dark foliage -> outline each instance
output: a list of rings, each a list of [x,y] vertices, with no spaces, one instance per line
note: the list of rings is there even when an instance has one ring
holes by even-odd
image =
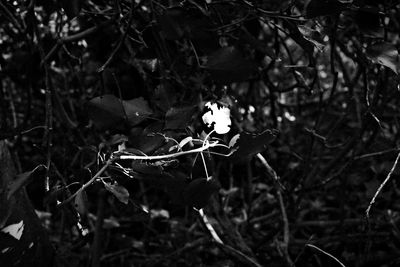
[[[20,174],[0,190],[7,198],[25,189],[55,248],[57,266],[338,266],[395,266],[400,264],[400,216],[397,156],[400,131],[399,58],[400,6],[397,1],[338,0],[258,1],[237,0],[233,1],[72,0],[30,1],[0,1],[0,138],[7,141]],[[8,251],[1,247],[0,258]],[[0,222],[7,218],[0,212]]]

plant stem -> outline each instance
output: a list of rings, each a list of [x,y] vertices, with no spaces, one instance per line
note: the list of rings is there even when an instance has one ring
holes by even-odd
[[[111,157],[101,169],[86,183],[78,190],[68,198],[59,205],[65,204],[69,202],[76,197],[77,194],[84,190],[94,182],[108,167],[112,164],[115,159],[116,158]]]
[[[117,157],[120,159],[139,160],[158,160],[171,158],[194,153],[202,152],[208,149],[209,148],[217,146],[218,142],[213,142],[215,143],[208,143],[204,146],[194,149],[187,151],[183,151],[170,154],[154,156],[147,156],[127,155],[121,155]]]

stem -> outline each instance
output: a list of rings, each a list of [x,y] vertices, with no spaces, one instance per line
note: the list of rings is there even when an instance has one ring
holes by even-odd
[[[345,265],[339,260],[331,254],[319,248],[314,245],[310,244],[306,244],[306,246],[313,248],[322,253],[333,259],[339,264],[341,265],[339,266],[345,267]]]
[[[399,152],[394,163],[390,171],[385,179],[380,185],[370,202],[367,209],[366,210],[365,214],[367,222],[369,221],[369,216],[370,210],[372,206],[375,202],[377,197],[385,185],[389,180],[392,174],[396,168],[398,164],[398,162],[400,158],[400,154]]]
[[[92,245],[92,267],[99,267],[100,265],[101,260],[102,242],[103,223],[105,210],[105,198],[106,190],[103,189],[102,188],[98,194],[98,205],[96,222],[95,226],[94,239]]]
[[[124,159],[135,160],[158,160],[171,158],[189,154],[197,153],[202,152],[208,149],[209,148],[217,146],[218,142],[213,142],[215,143],[208,143],[204,146],[194,149],[187,151],[183,151],[165,155],[151,156],[147,156],[127,155],[121,155],[117,158],[124,160]]]
[[[286,262],[289,267],[294,266],[294,264],[290,256],[288,249],[290,241],[290,237],[289,222],[288,218],[282,195],[282,188],[280,185],[279,178],[275,171],[269,164],[265,158],[259,153],[257,155],[258,158],[266,169],[267,171],[268,176],[270,176],[274,180],[281,212],[282,216],[283,226],[283,241],[281,245]]]
[[[198,212],[206,227],[213,239],[215,241],[220,244],[224,244],[220,237],[218,235],[216,231],[209,221],[204,212],[203,209],[199,209]]]
[[[76,197],[76,195],[83,191],[84,190],[94,182],[113,162],[116,159],[111,157],[101,169],[86,183],[78,190],[68,198],[59,205],[61,205],[65,204],[69,202]]]

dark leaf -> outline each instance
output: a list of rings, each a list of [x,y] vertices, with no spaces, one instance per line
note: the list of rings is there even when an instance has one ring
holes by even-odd
[[[185,28],[195,48],[200,55],[202,55],[202,52],[207,53],[211,53],[220,47],[218,42],[219,38],[217,32],[212,30],[215,26],[211,21],[209,17],[201,16],[193,16],[188,18],[187,17],[185,24]]]
[[[215,193],[219,188],[218,182],[214,179],[207,180],[206,178],[200,178],[191,181],[185,189],[183,193],[184,200],[186,205],[192,206],[198,209],[200,209],[207,205],[208,201],[213,193]]]
[[[161,133],[163,127],[162,123],[156,122],[149,125],[149,126],[144,129],[137,127],[131,129],[131,134],[129,139],[133,147],[138,149],[144,153],[149,155],[162,146],[165,142],[165,138],[161,135],[156,133]]]
[[[358,26],[360,30],[364,35],[372,37],[383,37],[383,32],[384,32],[383,28],[381,24],[381,20],[379,14],[379,9],[371,7],[363,7],[356,11],[354,18],[356,23]]]
[[[240,36],[240,40],[246,44],[248,44],[252,46],[255,49],[263,54],[265,54],[272,59],[275,59],[276,57],[274,53],[272,48],[269,47],[266,43],[261,40],[260,40],[251,34],[248,29],[242,28],[242,31]]]
[[[61,98],[58,91],[56,90],[54,90],[53,99],[54,106],[56,113],[59,117],[60,118],[59,121],[68,128],[73,129],[77,128],[77,126],[78,126],[76,122],[72,120],[66,111],[62,103]]]
[[[309,61],[310,61],[310,65],[314,65],[314,59],[313,54],[314,48],[314,44],[305,38],[296,25],[292,22],[288,20],[282,20],[284,26],[289,30],[290,34],[290,36],[297,44],[301,46],[308,55]]]
[[[178,96],[175,88],[171,85],[165,82],[161,85],[157,86],[154,92],[154,99],[158,107],[162,109],[163,111],[167,111],[168,109],[174,105],[177,100],[177,96]]]
[[[121,202],[125,204],[128,204],[129,198],[129,194],[128,190],[124,187],[115,183],[114,184],[104,183],[106,189],[110,192]]]
[[[81,9],[84,2],[83,0],[61,0],[61,5],[69,19],[71,19],[75,17],[79,14]]]
[[[108,129],[123,124],[126,119],[130,126],[134,126],[140,123],[154,113],[149,106],[147,101],[141,97],[130,100],[121,100],[113,95],[102,95],[104,96],[97,97],[90,100],[88,104],[89,113],[89,117],[93,120],[94,124],[100,129]]]
[[[122,102],[127,118],[128,122],[130,126],[134,126],[140,123],[151,115],[153,114],[153,112],[149,106],[147,101],[142,97],[141,97],[130,100],[125,100]]]
[[[167,179],[165,179],[163,188],[170,198],[173,203],[180,205],[182,205],[184,200],[183,199],[183,193],[185,189],[187,186],[189,180],[186,176],[172,175],[171,176],[167,176]]]
[[[392,44],[383,42],[381,43],[377,43],[372,45],[368,47],[366,53],[368,58],[374,62],[387,67],[394,71],[397,75],[398,74],[399,66],[399,56],[397,48]]]
[[[204,67],[206,69],[210,72],[214,80],[223,83],[229,83],[233,82],[242,81],[248,79],[254,71],[255,71],[256,67],[253,61],[244,58],[239,52],[236,48],[231,46],[222,48],[216,51],[212,54],[207,57],[207,62]]]
[[[298,28],[300,32],[303,36],[303,38],[307,40],[313,44],[317,49],[321,51],[324,48],[325,44],[325,43],[321,34],[319,31],[312,29],[303,25],[299,25]]]
[[[29,182],[32,175],[35,171],[45,168],[45,166],[44,165],[40,165],[33,169],[33,170],[16,175],[15,179],[10,182],[7,187],[7,199],[8,199],[16,192],[24,186]]]
[[[149,164],[138,161],[133,161],[132,164],[132,170],[141,174],[150,175],[161,175],[163,170],[161,166],[153,165],[154,164]]]
[[[129,141],[128,140],[128,137],[124,135],[120,134],[116,134],[112,136],[111,137],[106,143],[107,145],[111,146],[125,142]]]
[[[50,189],[50,190],[46,195],[44,201],[44,205],[49,205],[56,202],[60,199],[64,199],[67,194],[68,188],[63,186],[57,185]]]
[[[238,136],[234,136],[229,144],[229,146],[236,150],[229,158],[235,161],[244,161],[248,159],[256,154],[261,152],[265,150],[267,145],[271,143],[275,138],[278,132],[275,130],[266,130],[260,133],[251,133],[243,132]]]
[[[173,172],[164,172],[160,175],[151,174],[140,177],[146,185],[164,190],[168,195],[171,199],[173,203],[179,204],[183,204],[183,192],[187,186],[190,181],[184,173],[180,171],[175,171]]]
[[[164,14],[159,17],[159,26],[161,27],[161,31],[164,37],[169,40],[177,40],[183,37],[184,33],[184,29],[183,29],[179,20],[179,19],[183,17],[184,13],[182,9],[178,8],[170,8],[164,12]]]
[[[76,209],[79,213],[79,214],[83,215],[87,214],[88,210],[88,201],[86,193],[84,190],[80,190],[76,196],[75,199],[74,204]]]
[[[96,126],[100,129],[107,129],[123,123],[125,117],[125,113],[120,99],[119,99],[113,95],[105,95],[97,97],[90,100],[88,104],[88,108],[89,116],[93,121]]]
[[[196,110],[196,106],[187,106],[185,107],[179,107],[177,108],[173,107],[168,110],[166,114],[166,122],[165,129],[177,130],[178,129],[184,129],[188,126],[191,119]]]
[[[312,18],[321,16],[337,14],[341,12],[346,6],[346,4],[336,0],[311,0],[306,7],[306,9],[305,14],[306,18]]]

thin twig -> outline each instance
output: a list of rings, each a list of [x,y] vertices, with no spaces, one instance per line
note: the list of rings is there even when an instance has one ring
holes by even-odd
[[[17,27],[20,32],[23,32],[23,29],[21,25],[16,18],[10,11],[2,2],[1,0],[0,2],[0,6],[4,11],[7,15],[13,24]]]
[[[132,0],[131,2],[131,6],[129,14],[129,17],[126,28],[123,34],[118,43],[111,53],[107,60],[107,61],[96,71],[100,73],[104,71],[104,70],[110,63],[120,48],[122,44],[125,40],[126,38],[130,27],[133,19],[133,11],[134,7],[133,6],[135,1]]]
[[[218,235],[214,228],[209,221],[203,210],[204,209],[199,209],[198,212],[203,222],[208,230],[214,241],[215,241],[220,244],[223,244],[223,242],[219,236]]]
[[[59,205],[63,205],[69,202],[75,198],[76,196],[77,195],[84,190],[94,182],[113,162],[116,159],[114,158],[110,158],[102,168],[86,183],[78,190],[68,198]]]
[[[44,136],[46,139],[46,164],[45,185],[45,192],[48,192],[50,189],[50,171],[51,167],[53,139],[53,101],[52,101],[54,93],[49,72],[49,68],[47,64],[42,65],[44,72],[44,76],[45,82],[44,80],[45,90],[45,127],[46,125]],[[39,49],[42,62],[45,62],[45,55],[42,40],[38,43],[40,44]],[[40,35],[36,28],[35,34],[36,36]]]
[[[358,156],[356,156],[355,155],[354,160],[356,160],[362,159],[370,157],[379,156],[389,153],[394,152],[396,152],[400,150],[400,148],[392,148],[394,149],[389,149],[377,152],[370,153]]]
[[[214,142],[212,143],[208,143],[204,146],[194,149],[191,150],[178,152],[164,155],[148,156],[127,155],[122,155],[118,156],[119,159],[126,160],[158,160],[171,158],[189,154],[197,153],[202,152],[208,149],[209,148],[214,147],[218,145],[218,142]]]
[[[44,64],[45,74],[45,87],[46,85],[45,92],[46,98],[45,102],[46,108],[46,128],[45,133],[47,140],[46,145],[47,147],[46,164],[45,191],[48,192],[50,189],[50,174],[51,162],[52,152],[53,130],[53,105],[52,101],[53,97],[53,90],[50,81],[48,66]]]
[[[92,245],[92,267],[99,267],[101,262],[102,248],[102,242],[103,224],[105,209],[105,202],[106,190],[102,189],[101,189],[98,194],[98,204],[96,222],[95,226],[94,239]]]
[[[257,267],[263,267],[253,259],[248,256],[242,252],[238,250],[233,247],[226,244],[217,244],[222,250],[230,256],[235,258],[238,261],[248,266]]]
[[[290,234],[289,223],[282,195],[282,188],[280,185],[279,178],[275,171],[272,168],[268,163],[266,159],[259,153],[258,152],[257,157],[261,162],[266,169],[267,170],[267,174],[274,180],[281,212],[283,224],[283,241],[281,245],[281,247],[283,251],[284,257],[288,266],[294,266],[294,264],[289,254],[288,247],[289,247],[290,239]]]
[[[255,6],[252,2],[245,0],[240,1],[247,6],[252,8],[259,12],[268,17],[279,18],[281,18],[291,20],[302,21],[306,21],[305,19],[301,18],[298,17],[300,16],[289,16],[285,15],[280,12],[276,11],[269,11]]]
[[[58,40],[57,42],[51,49],[43,59],[42,58],[41,64],[43,64],[60,48],[63,44],[76,41],[83,39],[92,34],[96,32],[102,28],[114,22],[114,19],[110,19],[97,25],[87,29],[75,34],[68,36],[66,36]]]
[[[336,257],[329,253],[319,248],[314,245],[310,244],[309,244],[304,245],[312,248],[313,248],[322,253],[330,257],[340,264],[342,267],[346,267],[343,263],[339,261]]]
[[[365,213],[366,219],[368,223],[369,221],[369,216],[370,210],[372,206],[375,202],[377,197],[385,185],[389,180],[392,174],[396,168],[399,160],[400,158],[400,152],[399,152],[393,165],[390,171],[385,179],[380,185],[375,194],[371,200]]]

